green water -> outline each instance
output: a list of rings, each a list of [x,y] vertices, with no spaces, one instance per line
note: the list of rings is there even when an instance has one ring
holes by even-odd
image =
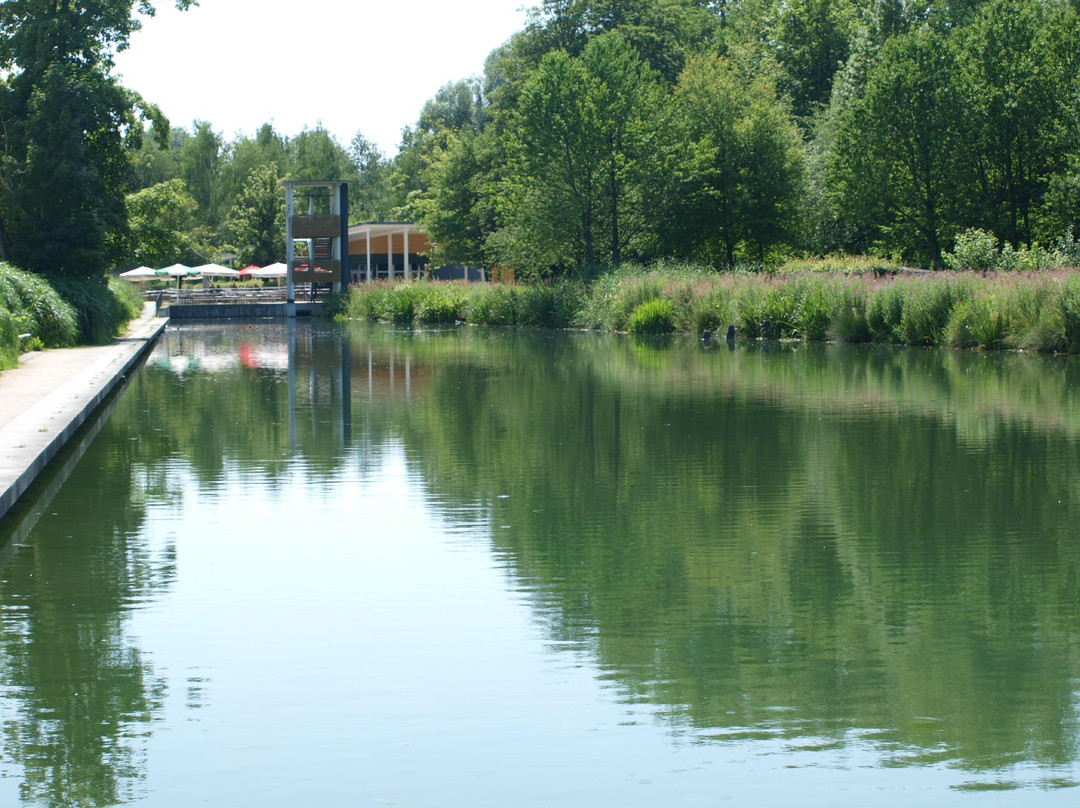
[[[0,805],[46,806],[552,806],[1075,805],[1080,796],[1080,366],[1077,359],[830,346],[658,343],[589,335],[448,330],[420,332],[305,324],[189,327],[170,331],[103,417],[0,526]]]

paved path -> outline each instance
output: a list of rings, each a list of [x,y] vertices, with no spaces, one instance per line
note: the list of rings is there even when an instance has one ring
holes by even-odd
[[[141,318],[131,323],[125,335],[109,345],[51,350],[24,355],[18,368],[0,372],[0,518],[6,513],[41,471],[145,353],[166,325],[168,319],[155,317],[152,303],[145,308]]]

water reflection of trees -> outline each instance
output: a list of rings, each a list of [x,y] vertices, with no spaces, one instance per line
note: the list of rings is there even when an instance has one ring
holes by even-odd
[[[3,569],[0,679],[20,714],[4,725],[4,754],[24,766],[27,802],[102,807],[131,797],[142,775],[138,736],[159,711],[165,683],[125,630],[128,609],[173,577],[173,548],[150,549],[139,537],[146,502],[180,501],[182,480],[205,488],[252,474],[272,488],[301,473],[330,483],[348,464],[375,467],[398,444],[448,521],[488,514],[494,549],[529,595],[553,645],[588,653],[624,700],[654,704],[674,731],[702,740],[747,737],[844,739],[851,731],[870,733],[881,754],[916,760],[957,759],[972,769],[1030,760],[1051,766],[1076,761],[1077,589],[1079,555],[1071,531],[1080,499],[1076,451],[1080,413],[1073,400],[1074,362],[938,352],[779,346],[710,351],[580,335],[463,331],[401,333],[357,327],[346,342],[335,328],[300,331],[291,364],[257,359],[288,348],[288,331],[270,327],[210,329],[175,347],[166,342],[125,394],[101,436],[34,534]]]
[[[171,547],[153,551],[137,538],[143,517],[142,502],[135,492],[133,468],[146,452],[122,424],[108,425],[38,520],[32,541],[11,550],[0,580],[0,680],[17,715],[3,724],[4,758],[20,763],[23,771],[22,796],[26,803],[53,806],[111,806],[132,798],[143,775],[140,737],[159,710],[165,685],[126,628],[128,608],[173,579],[175,558]]]
[[[398,415],[408,455],[421,465],[434,502],[474,502],[490,508],[493,542],[533,598],[554,643],[588,649],[626,698],[660,704],[672,723],[703,737],[749,734],[837,737],[854,730],[871,731],[880,748],[910,760],[961,759],[968,768],[995,767],[1028,760],[1054,766],[1076,760],[1078,728],[1073,692],[1080,661],[1076,637],[1078,556],[1073,526],[1080,501],[1075,439],[1080,417],[1068,389],[1076,364],[936,352],[754,349],[719,354],[655,348],[627,341],[595,349],[591,340],[532,335],[485,342],[466,336],[413,341],[414,362],[439,365],[434,389]]]

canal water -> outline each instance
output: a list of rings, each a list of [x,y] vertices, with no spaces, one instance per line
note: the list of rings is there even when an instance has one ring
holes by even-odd
[[[843,346],[646,341],[600,335],[451,329],[422,331],[299,323],[171,328],[107,411],[0,525],[0,806],[313,806],[526,807],[949,805],[976,806],[1076,805],[1080,791],[1080,370],[1077,359]]]

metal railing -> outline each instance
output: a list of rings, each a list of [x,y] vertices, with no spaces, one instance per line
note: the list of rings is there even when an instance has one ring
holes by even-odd
[[[265,303],[286,303],[286,287],[281,287],[255,288],[246,287],[181,290],[172,289],[146,292],[147,299],[156,300],[161,293],[161,306],[173,303],[184,305],[209,305]],[[295,290],[295,301],[300,302],[319,302],[325,298],[329,290],[318,286],[313,289],[310,284],[299,284]]]

